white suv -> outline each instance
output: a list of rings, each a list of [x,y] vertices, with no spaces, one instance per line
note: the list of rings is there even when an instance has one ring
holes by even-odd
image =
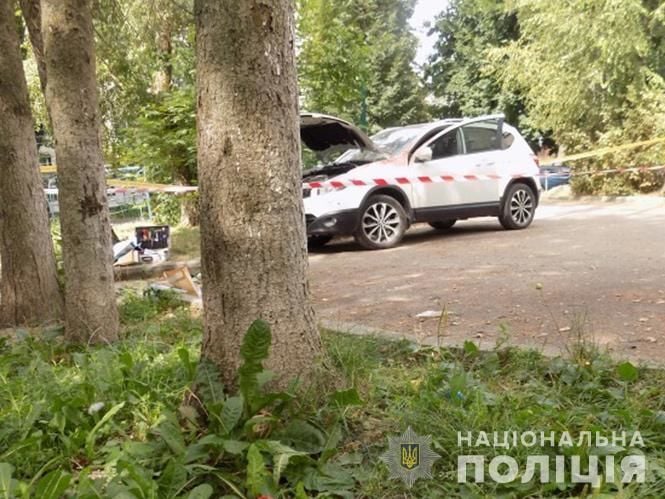
[[[302,114],[301,119],[301,137],[305,146],[314,151],[322,151],[334,146],[345,145],[351,148],[331,163],[305,172],[303,176],[303,191],[308,237],[311,246],[324,245],[336,235],[353,235],[359,244],[368,249],[390,248],[398,244],[411,223],[425,222],[438,229],[450,229],[457,220],[485,216],[496,216],[505,229],[524,229],[531,224],[539,199],[538,164],[533,152],[517,130],[505,123],[502,115],[487,116],[471,119],[450,119],[433,123],[386,129],[370,139],[361,131],[349,123],[332,117],[314,114]]]

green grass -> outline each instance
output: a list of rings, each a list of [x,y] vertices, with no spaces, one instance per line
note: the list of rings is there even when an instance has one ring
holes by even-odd
[[[376,463],[377,456],[385,450],[385,434],[399,435],[410,425],[418,434],[433,435],[433,447],[442,457],[435,466],[434,480],[419,480],[411,492],[412,497],[593,497],[582,486],[574,484],[554,485],[513,483],[500,486],[495,484],[456,484],[457,458],[459,454],[485,454],[490,459],[495,455],[508,454],[517,460],[522,471],[525,467],[527,455],[579,454],[586,457],[595,450],[583,446],[564,449],[532,447],[517,447],[507,450],[489,447],[474,448],[458,447],[457,432],[491,432],[518,431],[570,432],[574,437],[582,431],[598,431],[609,437],[612,431],[640,431],[646,444],[643,450],[652,468],[645,485],[632,484],[620,490],[614,485],[604,484],[602,492],[608,495],[594,497],[663,497],[665,489],[665,392],[665,371],[637,369],[637,379],[630,381],[635,374],[629,364],[618,365],[592,349],[581,352],[573,347],[574,359],[546,358],[537,353],[507,349],[486,353],[480,352],[469,342],[464,350],[440,350],[414,348],[408,344],[387,345],[379,340],[335,336],[333,349],[340,364],[349,375],[360,381],[366,404],[350,420],[351,434],[360,436],[357,445],[364,451],[364,463]],[[368,497],[403,497],[404,490],[399,482],[389,481],[383,467],[370,465],[368,479],[361,486],[361,495]],[[616,449],[618,463],[628,450]]]
[[[253,497],[268,489],[273,497],[438,497],[445,498],[580,497],[661,498],[665,490],[665,371],[618,365],[588,346],[572,349],[570,358],[545,358],[537,353],[502,348],[482,353],[470,342],[461,350],[422,348],[406,343],[324,332],[328,360],[308,391],[245,415],[231,435],[211,420],[203,424],[192,410],[190,388],[197,383],[201,394],[206,386],[199,377],[205,366],[196,370],[201,338],[201,321],[167,295],[127,296],[122,304],[123,338],[113,346],[75,347],[64,345],[60,331],[17,331],[13,338],[0,340],[0,464],[0,497],[4,497],[3,480],[10,476],[15,497],[49,497],[47,484],[64,483],[64,497],[186,497],[191,493]],[[523,471],[528,455],[560,453],[556,448],[462,449],[457,446],[457,432],[549,431],[578,433],[582,431],[641,431],[650,468],[647,484],[629,484],[622,489],[608,484],[596,493],[570,482],[556,486],[538,483],[482,484],[456,484],[458,454],[507,454],[515,458]],[[387,449],[387,436],[400,434],[410,425],[418,434],[433,436],[433,448],[441,457],[434,466],[434,479],[418,481],[411,491],[392,478],[377,457]],[[586,456],[595,450],[583,446],[564,449],[561,453]],[[278,484],[274,483],[276,463],[285,460]],[[354,386],[360,395],[360,406],[354,392],[334,390]],[[612,449],[620,458],[630,450]],[[214,450],[213,440],[226,450]]]
[[[171,239],[171,253],[175,259],[184,260],[188,260],[198,258],[200,257],[200,231],[198,227],[190,227],[178,226],[173,229]]]

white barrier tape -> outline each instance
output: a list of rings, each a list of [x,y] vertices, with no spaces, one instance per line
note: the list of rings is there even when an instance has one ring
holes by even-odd
[[[561,173],[547,173],[535,175],[527,174],[505,175],[482,175],[478,174],[460,175],[448,174],[436,176],[401,177],[390,178],[330,180],[318,182],[307,182],[303,183],[303,189],[317,189],[328,188],[339,189],[356,186],[375,186],[404,185],[422,183],[447,183],[480,181],[521,178],[529,177],[536,178],[548,178],[565,175]],[[618,168],[599,171],[577,172],[570,172],[570,176],[591,175],[599,175],[613,173],[642,172],[653,171],[665,169],[665,166],[648,167]]]
[[[387,178],[331,180],[316,182],[306,182],[302,184],[303,189],[316,189],[329,188],[340,189],[348,187],[367,186],[378,186],[439,183],[470,182],[530,177],[537,178],[548,178],[566,175],[554,172],[535,175],[524,174],[508,175],[484,174],[470,174],[466,175],[446,174],[434,176],[401,177]],[[109,187],[108,191],[110,194],[119,193],[146,192],[159,192],[175,194],[183,194],[198,191],[198,186],[186,186],[110,180],[109,184],[123,184],[122,187]],[[618,168],[596,171],[575,172],[571,171],[569,175],[574,176],[591,175],[591,176],[615,173],[644,172],[661,170],[665,169],[665,165],[649,167]],[[46,194],[57,195],[58,189],[45,189]]]
[[[665,169],[665,165],[659,165],[661,166],[645,167],[616,168],[605,170],[597,171],[593,171],[577,172],[571,171],[570,174],[572,176],[592,175],[600,175],[612,173],[622,173],[635,172],[644,173],[650,171],[655,171]],[[560,175],[558,174],[554,173],[546,176]]]

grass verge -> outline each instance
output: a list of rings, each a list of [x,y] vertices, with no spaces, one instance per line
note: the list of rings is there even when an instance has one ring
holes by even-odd
[[[208,415],[220,414],[204,423],[186,403],[202,369],[197,363],[201,334],[200,320],[167,296],[128,296],[122,305],[123,339],[115,345],[87,348],[64,345],[60,331],[16,331],[13,339],[0,340],[0,497],[298,497],[436,497],[447,498],[578,497],[663,498],[665,493],[665,372],[616,363],[586,345],[569,358],[545,358],[537,353],[504,348],[482,353],[470,342],[460,350],[423,348],[407,343],[324,332],[325,347],[334,370],[324,370],[311,391],[294,396],[279,393],[260,410],[236,416],[228,414],[241,396],[231,394],[217,405],[207,406]],[[635,451],[645,454],[650,466],[645,484],[602,484],[599,490],[567,479],[561,484],[520,483],[457,484],[457,458],[459,454],[511,455],[523,473],[529,455],[570,455],[613,454],[619,458]],[[588,445],[468,449],[458,446],[458,432],[482,432],[569,432],[576,437],[581,432],[641,432],[645,446],[633,450],[621,445],[601,450]],[[412,490],[392,478],[378,457],[387,449],[387,436],[402,434],[409,425],[420,435],[432,435],[432,448],[442,457],[434,465],[434,478],[418,480]],[[232,429],[223,424],[231,417]],[[332,386],[348,388],[333,392]]]

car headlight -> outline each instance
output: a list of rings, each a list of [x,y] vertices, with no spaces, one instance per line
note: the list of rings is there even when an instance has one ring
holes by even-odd
[[[339,187],[326,186],[319,189],[318,188],[318,193],[319,195],[328,194],[333,192],[342,190],[346,188],[345,186]]]
[[[303,194],[305,198],[310,197],[318,196],[331,193],[337,191],[345,189],[347,187],[339,187],[325,186],[318,188],[313,188],[305,187],[303,190]]]

